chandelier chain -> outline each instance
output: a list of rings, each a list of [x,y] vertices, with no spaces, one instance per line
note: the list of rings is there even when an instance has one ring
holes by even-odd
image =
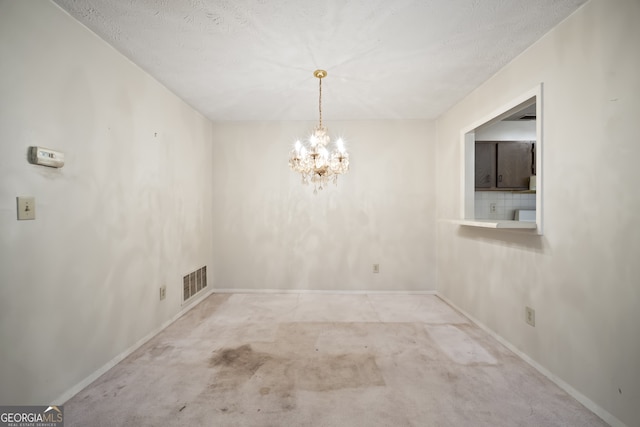
[[[322,127],[322,78],[319,78],[319,126]]]

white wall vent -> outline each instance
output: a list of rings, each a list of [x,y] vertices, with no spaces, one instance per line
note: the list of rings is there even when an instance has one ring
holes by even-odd
[[[203,267],[195,271],[188,274],[183,277],[183,301],[186,302],[203,289],[207,287],[207,269],[205,265]]]

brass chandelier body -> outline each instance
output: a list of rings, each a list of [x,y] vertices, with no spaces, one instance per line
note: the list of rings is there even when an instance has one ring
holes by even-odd
[[[296,141],[295,145],[290,154],[289,165],[292,170],[301,174],[302,182],[306,184],[314,183],[314,193],[325,188],[330,180],[337,184],[338,175],[345,174],[349,168],[349,156],[341,139],[336,140],[334,149],[330,152],[328,148],[330,138],[322,122],[322,79],[327,76],[326,70],[316,70],[313,75],[319,79],[319,122],[306,142]]]

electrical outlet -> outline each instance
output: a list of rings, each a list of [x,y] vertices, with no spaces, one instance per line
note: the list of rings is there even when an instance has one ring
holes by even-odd
[[[380,268],[379,264],[373,264],[373,273],[378,274],[379,272],[379,266]]]
[[[535,310],[529,307],[525,307],[525,317],[526,323],[534,327],[535,327]]]
[[[496,213],[497,211],[497,204],[495,203],[491,203],[490,206],[490,213]]]
[[[160,287],[159,295],[160,299],[160,300],[164,300],[166,297],[166,285],[164,285]]]

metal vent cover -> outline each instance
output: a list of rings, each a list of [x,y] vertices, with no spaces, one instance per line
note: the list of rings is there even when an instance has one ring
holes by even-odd
[[[183,276],[183,302],[185,302],[193,297],[205,288],[207,287],[207,270],[206,265],[194,271],[189,273]]]

